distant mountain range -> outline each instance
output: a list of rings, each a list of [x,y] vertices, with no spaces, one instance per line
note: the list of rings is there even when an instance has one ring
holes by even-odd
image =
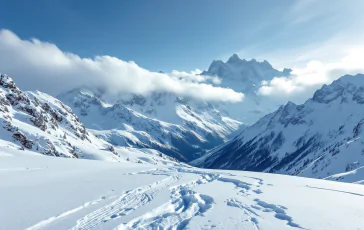
[[[215,103],[202,102],[195,99],[185,98],[169,93],[157,92],[148,96],[136,95],[121,96],[116,102],[108,102],[102,90],[84,87],[75,89],[58,96],[58,98],[69,106],[86,126],[90,132],[114,145],[142,148],[153,148],[182,161],[190,161],[199,157],[212,148],[224,143],[245,127],[244,122],[255,120],[279,106],[271,103],[263,104],[260,100],[257,91],[263,80],[269,80],[277,76],[287,76],[291,71],[287,69],[280,71],[276,70],[266,61],[262,62],[241,60],[235,53],[226,63],[219,61],[213,61],[208,70],[201,74],[205,75],[219,77],[222,81],[219,86],[232,89],[246,95],[244,102],[240,103]]]
[[[180,161],[187,162],[200,167],[268,172],[347,181],[358,181],[356,176],[364,174],[364,143],[361,139],[364,121],[364,75],[344,76],[330,85],[325,85],[313,95],[313,97],[300,106],[290,102],[269,113],[276,105],[263,100],[257,92],[263,81],[267,81],[277,76],[288,76],[292,70],[286,69],[280,71],[273,68],[267,61],[242,60],[235,53],[227,62],[213,61],[210,68],[201,75],[216,76],[222,80],[221,85],[245,94],[245,101],[235,104],[203,102],[195,99],[181,97],[170,93],[156,92],[148,96],[134,95],[121,96],[110,104],[102,90],[84,87],[71,90],[60,95],[56,98],[38,91],[32,92],[22,92],[8,75],[2,74],[0,81],[0,118],[3,124],[0,139],[0,144],[12,148],[27,149],[47,155],[60,157],[94,159],[113,161],[129,161],[151,163]],[[259,120],[250,127],[245,120]]]
[[[156,150],[142,148],[118,147],[98,138],[89,131],[85,127],[78,117],[73,113],[72,109],[57,99],[49,95],[38,91],[32,92],[24,92],[18,88],[12,79],[4,74],[0,74],[0,118],[1,122],[0,131],[0,146],[10,149],[17,149],[28,150],[50,156],[70,158],[91,159],[107,161],[126,161],[151,164],[176,161]]]
[[[364,141],[360,138],[363,136],[364,112],[363,108],[364,102],[364,75],[359,74],[355,76],[346,75],[329,85],[324,85],[321,89],[316,91],[312,98],[300,105],[289,102],[274,112],[267,115],[251,126],[247,128],[230,141],[213,149],[199,159],[195,160],[193,164],[200,167],[268,172],[347,181],[359,174],[364,176]]]
[[[120,100],[113,104],[109,104],[104,101],[101,94],[86,88],[81,88],[70,91],[58,97],[72,108],[86,126],[90,132],[114,145],[141,148],[150,148],[158,150],[181,161],[189,161],[194,159],[199,156],[198,153],[212,148],[227,141],[229,136],[238,129],[242,127],[242,123],[238,121],[220,115],[219,112],[208,103],[198,102],[189,100],[166,93],[156,93],[148,97],[132,95],[127,99]]]

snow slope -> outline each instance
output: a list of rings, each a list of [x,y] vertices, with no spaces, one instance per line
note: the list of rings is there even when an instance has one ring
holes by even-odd
[[[24,92],[20,90],[9,76],[1,73],[0,80],[0,125],[0,146],[5,146],[11,149],[23,149],[51,156],[71,158],[79,158],[109,161],[129,161],[155,164],[160,163],[173,162],[174,160],[155,150],[142,148],[138,149],[127,147],[115,147],[103,140],[98,138],[86,130],[84,126],[70,108],[57,99],[49,95],[39,92]]]
[[[252,126],[247,128],[240,134],[227,143],[212,150],[204,156],[192,163],[196,165],[209,168],[237,169],[279,173],[352,182],[359,182],[364,179],[358,175],[363,175],[362,169],[364,162],[364,145],[362,127],[364,120],[364,112],[363,108],[364,98],[364,75],[359,74],[355,76],[346,75],[335,81],[330,85],[326,85],[316,92],[312,98],[302,105],[296,105],[290,102],[273,113],[267,115]]]
[[[103,98],[103,92],[86,88],[82,88],[72,90],[57,97],[71,107],[86,126],[90,132],[114,145],[141,148],[152,148],[160,151],[181,161],[189,161],[199,157],[198,153],[205,151],[225,142],[236,131],[242,127],[242,123],[238,121],[223,116],[208,103],[189,100],[167,93],[155,93],[148,97],[133,95],[121,97],[122,99],[112,104],[107,103]]]
[[[23,229],[248,229],[270,229],[314,229],[323,230],[364,229],[364,206],[360,205],[364,197],[364,187],[361,185],[280,175],[237,171],[226,171],[199,169],[185,166],[156,166],[122,162],[112,162],[59,158],[37,155],[27,151],[11,150],[1,147],[0,152],[0,229],[12,230]]]
[[[77,88],[58,96],[58,98],[72,108],[72,109],[86,126],[90,132],[114,145],[134,147],[138,148],[143,147],[156,149],[168,155],[183,161],[191,161],[203,155],[206,151],[223,143],[245,128],[244,123],[250,123],[254,122],[265,114],[274,111],[279,105],[270,100],[264,99],[257,93],[262,81],[268,81],[275,77],[282,76],[288,76],[290,72],[289,68],[282,71],[274,69],[267,61],[263,62],[242,60],[235,53],[227,62],[213,61],[208,69],[200,75],[216,76],[221,79],[221,87],[229,88],[245,94],[245,100],[240,103],[208,103],[189,98],[184,98],[174,94],[162,92],[155,92],[148,96],[134,95],[122,95],[116,100],[111,100],[103,89]]]

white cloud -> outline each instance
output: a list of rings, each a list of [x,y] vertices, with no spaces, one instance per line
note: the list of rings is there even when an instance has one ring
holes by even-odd
[[[364,73],[364,33],[362,29],[364,25],[364,18],[361,10],[364,5],[364,1],[356,1],[352,5],[340,0],[328,1],[297,0],[293,4],[287,16],[292,25],[291,30],[298,23],[314,23],[319,24],[323,31],[321,35],[300,45],[294,47],[284,48],[270,52],[262,52],[261,56],[271,61],[272,64],[280,68],[285,67],[293,69],[291,76],[287,77],[277,77],[268,82],[263,82],[259,91],[260,94],[275,98],[283,103],[289,99],[296,102],[302,102],[312,96],[313,93],[324,84],[329,84],[333,81],[346,74],[351,74]]]
[[[328,84],[346,74],[351,74],[364,73],[364,46],[355,46],[344,51],[345,53],[342,58],[336,61],[326,62],[314,60],[309,62],[302,68],[294,68],[290,77],[277,77],[268,82],[264,82],[259,90],[260,95],[283,97],[291,96],[289,97],[293,98],[296,96],[306,95],[307,97],[312,95],[313,91],[319,88],[324,84]]]
[[[23,40],[9,30],[0,30],[0,71],[13,77],[17,84],[22,88],[28,90],[38,90],[55,95],[79,86],[102,87],[107,89],[110,94],[117,95],[121,93],[133,93],[145,95],[157,91],[171,92],[182,96],[191,97],[203,100],[212,101],[218,101],[237,102],[242,100],[245,95],[226,88],[217,87],[206,83],[208,80],[218,82],[212,78],[196,75],[199,71],[188,73],[175,71],[170,74],[151,72],[140,67],[135,62],[126,62],[117,58],[108,56],[97,56],[93,59],[89,58],[82,58],[77,55],[61,51],[56,45],[35,39],[27,40]]]
[[[188,82],[202,83],[203,82],[207,83],[211,83],[215,85],[219,85],[222,82],[220,78],[215,76],[213,76],[199,75],[203,72],[202,71],[198,69],[191,71],[190,73],[182,71],[173,70],[169,75],[179,80],[185,81]]]

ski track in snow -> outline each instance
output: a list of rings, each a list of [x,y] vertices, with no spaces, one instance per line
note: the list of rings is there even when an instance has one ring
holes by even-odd
[[[96,204],[106,199],[111,199],[116,197],[114,196],[112,196],[107,198],[104,196],[100,198],[86,203],[81,206],[78,207],[67,211],[60,214],[56,216],[51,217],[36,224],[32,226],[27,228],[26,230],[34,230],[41,229],[64,218],[70,215],[88,207]]]
[[[244,214],[245,214],[249,217],[248,218],[247,222],[248,221],[253,225],[256,230],[260,230],[259,223],[258,219],[257,218],[259,215],[250,208],[247,206],[243,204],[239,201],[235,199],[231,198],[233,199],[228,199],[226,203],[227,203],[228,206],[236,207],[242,210],[243,210]]]
[[[78,229],[91,229],[105,222],[127,215],[133,211],[146,204],[150,202],[161,189],[168,187],[172,183],[179,179],[179,176],[170,176],[167,178],[156,182],[150,185],[144,186],[128,191],[123,194],[115,201],[108,205],[104,206],[97,210],[89,214],[78,220],[76,226],[70,229],[74,230]]]
[[[155,182],[152,184],[144,186],[131,190],[127,191],[120,196],[117,200],[95,211],[90,213],[77,221],[77,225],[70,229],[90,229],[102,223],[116,218],[127,214],[151,201],[157,192],[164,188],[169,186],[173,182],[179,179],[179,176],[170,176],[162,180]],[[111,199],[116,198],[116,196],[106,197],[104,196],[100,198],[86,203],[80,206],[44,220],[43,220],[32,226],[27,228],[27,230],[33,230],[42,229],[66,217],[100,202],[107,199]]]
[[[254,177],[250,177],[246,176],[244,177],[257,180],[259,185],[257,186],[259,187],[264,184],[263,181],[264,183],[263,179],[258,178]]]
[[[165,188],[171,191],[170,201],[158,207],[153,210],[133,219],[129,222],[120,224],[116,229],[172,229],[177,230],[184,229],[193,217],[201,215],[213,208],[214,200],[212,197],[194,191],[195,187],[200,185],[217,181],[234,184],[239,191],[238,195],[242,197],[246,197],[253,194],[256,196],[262,193],[260,187],[264,185],[264,181],[258,178],[246,177],[257,181],[256,183],[250,183],[230,177],[236,176],[229,173],[220,173],[204,172],[197,169],[184,168],[180,167],[169,167],[171,168],[145,170],[126,174],[125,175],[145,174],[154,175],[166,175],[167,178],[144,186],[124,192],[119,197],[115,196],[106,198],[104,196],[98,199],[86,203],[79,207],[70,210],[42,221],[26,229],[31,230],[41,229],[66,217],[106,199],[112,199],[116,198],[116,200],[96,210],[89,213],[78,220],[75,226],[70,229],[75,230],[92,229],[104,223],[127,215],[152,201],[158,192]],[[286,213],[287,208],[280,205],[271,204],[256,198],[253,205],[244,204],[235,198],[226,199],[226,205],[241,209],[247,218],[245,221],[250,222],[255,230],[261,230],[260,221],[263,221],[262,213],[272,212],[274,217],[285,222],[291,227],[304,229],[299,225],[292,221],[294,220]],[[181,185],[170,187],[174,182],[178,181],[183,173],[187,173],[199,175],[199,178]]]
[[[293,222],[293,218],[291,216],[287,215],[285,210],[287,210],[287,208],[283,206],[279,205],[272,204],[262,201],[258,199],[253,200],[256,201],[259,206],[263,208],[262,212],[274,212],[275,214],[275,218],[282,220],[287,221],[287,225],[298,228],[303,229],[301,226]],[[257,209],[257,208],[255,205],[254,207]]]
[[[286,210],[287,208],[281,205],[270,204],[257,198],[255,199],[256,205],[245,205],[241,202],[233,198],[226,200],[226,204],[229,206],[236,207],[242,210],[248,217],[248,221],[253,225],[256,230],[260,230],[259,224],[259,220],[262,217],[257,213],[261,211],[264,212],[271,212],[275,213],[274,217],[280,220],[287,221],[287,225],[297,228],[304,229],[299,225],[294,222],[292,217],[286,214]],[[240,195],[245,196],[251,195],[248,191],[252,191],[258,195],[263,192],[259,189],[264,183],[262,179],[251,177],[246,177],[248,178],[258,180],[258,184],[255,185],[235,179],[221,177],[217,180],[228,183],[233,183],[236,187],[240,189]],[[253,209],[258,210],[253,212]],[[253,190],[253,187],[257,188]],[[358,195],[357,193],[353,195]]]
[[[173,229],[177,230],[185,228],[193,217],[200,215],[212,208],[212,205],[214,201],[212,197],[198,193],[192,190],[194,187],[201,184],[210,183],[216,180],[221,175],[219,174],[201,173],[197,171],[189,171],[196,174],[197,173],[202,175],[198,180],[190,182],[186,184],[177,186],[171,188],[171,201],[157,208],[151,212],[141,216],[129,222],[129,223],[118,226],[118,229]],[[180,172],[185,169],[176,169]]]

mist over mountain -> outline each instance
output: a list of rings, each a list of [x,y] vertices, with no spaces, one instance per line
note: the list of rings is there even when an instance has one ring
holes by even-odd
[[[256,120],[275,107],[273,103],[261,99],[257,92],[263,81],[268,81],[277,76],[285,76],[289,74],[290,70],[279,71],[273,68],[267,61],[259,62],[254,59],[250,61],[242,60],[234,53],[226,63],[219,61],[213,61],[208,71],[193,75],[183,74],[184,78],[196,81],[203,80],[207,78],[219,79],[219,86],[230,89],[245,95],[244,101],[240,103],[207,102],[190,97],[183,97],[177,94],[168,92],[155,92],[146,96],[135,94],[121,95],[111,101],[107,99],[107,91],[88,87],[77,88],[59,95],[58,98],[72,108],[81,120],[92,133],[114,145],[142,148],[153,148],[182,161],[191,161],[199,157],[212,148],[227,141],[234,135],[245,128],[247,121]]]
[[[278,110],[265,116],[253,125],[247,128],[230,141],[210,151],[192,163],[198,166],[212,168],[257,171],[286,174],[346,181],[352,181],[362,176],[364,143],[361,139],[364,114],[362,108],[364,101],[364,74],[359,74],[354,76],[348,75],[342,77],[329,85],[324,85],[321,89],[316,91],[312,98],[301,105],[297,105],[291,102],[281,106]]]
[[[218,60],[213,61],[207,71],[203,71],[200,75],[212,76],[216,76],[220,78],[221,82],[220,86],[226,88],[230,88],[237,92],[244,93],[245,96],[244,101],[232,104],[228,103],[214,103],[214,106],[224,115],[248,124],[252,124],[262,117],[266,114],[273,111],[279,107],[281,101],[277,101],[259,94],[259,90],[264,82],[268,82],[277,77],[287,77],[291,74],[291,69],[285,69],[281,71],[274,69],[272,65],[267,61],[260,62],[253,59],[249,61],[244,59],[240,59],[237,54],[234,54],[225,62]]]

